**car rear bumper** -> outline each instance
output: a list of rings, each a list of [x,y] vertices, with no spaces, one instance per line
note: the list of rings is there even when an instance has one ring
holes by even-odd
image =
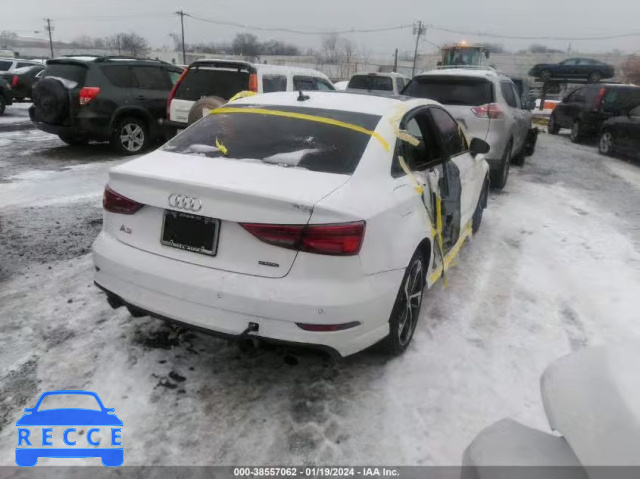
[[[175,136],[182,130],[188,127],[189,125],[185,123],[172,121],[162,118],[158,120],[158,124],[164,138],[168,141]]]
[[[111,136],[110,117],[96,116],[76,117],[74,124],[69,125],[51,124],[40,121],[36,118],[34,106],[29,109],[30,120],[39,129],[46,132],[57,135],[76,136],[82,136],[90,139],[104,141],[109,140]]]
[[[98,286],[119,298],[124,303],[161,318],[172,320],[202,329],[227,338],[254,338],[314,346],[335,351],[342,356],[353,354],[381,340],[389,333],[388,320],[404,271],[396,270],[349,280],[308,278],[296,273],[295,263],[289,275],[276,279],[228,272],[183,262],[149,253],[124,244],[102,231],[93,245],[93,257],[96,268],[95,281]],[[301,329],[296,323],[315,324],[342,324],[358,321],[358,326],[346,330],[330,332],[312,332]],[[248,323],[257,323],[258,330],[247,335]]]

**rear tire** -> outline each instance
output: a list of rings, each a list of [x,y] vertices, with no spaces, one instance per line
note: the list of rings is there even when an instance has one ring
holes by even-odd
[[[609,130],[604,130],[600,135],[598,142],[598,149],[600,154],[607,156],[611,156],[613,155],[615,139],[612,132]]]
[[[523,166],[525,162],[525,149],[524,144],[521,150],[517,155],[513,157],[511,161],[514,165],[519,166]]]
[[[579,120],[576,120],[572,126],[570,138],[572,142],[577,144],[581,143],[583,135]]]
[[[146,122],[136,117],[125,117],[117,122],[110,141],[111,146],[123,155],[133,155],[142,153],[150,144],[150,137],[148,128]]]
[[[58,135],[59,139],[68,145],[73,146],[85,145],[88,141],[87,139],[81,136],[73,136],[61,134]]]
[[[491,186],[497,190],[501,190],[505,187],[507,182],[512,155],[512,142],[510,141],[507,145],[504,152],[500,169],[491,169],[490,172]]]
[[[548,133],[552,135],[556,135],[559,133],[560,129],[554,114],[553,113],[550,117],[548,127]]]
[[[400,355],[406,350],[412,339],[419,317],[422,301],[422,297],[426,282],[427,263],[421,250],[417,250],[411,259],[403,277],[389,320],[389,334],[385,342],[386,351],[393,355]]]

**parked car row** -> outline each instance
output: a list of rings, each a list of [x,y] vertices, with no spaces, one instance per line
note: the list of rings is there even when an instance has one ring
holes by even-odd
[[[10,84],[13,92],[13,96],[16,101],[22,101],[27,98],[31,99],[33,96],[33,88],[40,79],[45,66],[41,64],[37,65],[33,65],[20,67],[15,69],[10,72],[0,73],[0,78],[2,78]]]
[[[636,155],[640,152],[640,86],[615,84],[596,84],[583,86],[574,90],[557,105],[550,116],[548,130],[550,134],[558,134],[563,127],[571,130],[570,140],[576,144],[589,139],[597,139],[599,151],[603,154],[610,155],[617,153],[624,153]]]

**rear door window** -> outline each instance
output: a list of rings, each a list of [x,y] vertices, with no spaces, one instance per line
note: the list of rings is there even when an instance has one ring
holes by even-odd
[[[137,84],[136,86],[141,89],[162,90],[171,90],[172,85],[167,72],[162,68],[151,66],[133,66],[131,69]]]
[[[313,90],[317,90],[316,85],[313,77],[301,76],[293,76],[293,82],[294,90],[304,90],[308,91]]]
[[[217,96],[227,101],[236,94],[244,90],[248,90],[250,73],[246,70],[236,69],[227,69],[212,67],[197,67],[190,68],[183,78],[176,91],[175,98],[183,100],[196,101],[201,98],[209,96]]]
[[[75,82],[79,85],[83,85],[84,83],[87,71],[87,67],[78,64],[64,63],[53,63],[49,62],[46,67],[44,75],[46,77],[56,77]]]
[[[0,60],[0,71],[8,71],[11,67],[13,63],[12,61],[8,61]]]
[[[131,70],[129,66],[121,65],[112,65],[108,66],[102,67],[102,71],[112,85],[121,88],[132,88],[134,85],[133,79],[131,74]]]
[[[320,78],[316,78],[315,81],[316,85],[316,89],[320,91],[335,91],[335,89],[332,84],[331,84],[323,79]]]
[[[393,91],[393,83],[392,79],[393,78],[373,75],[354,75],[350,80],[347,88],[352,89],[387,91]]]
[[[481,78],[463,77],[456,77],[451,75],[443,76],[421,77],[414,78],[409,84],[404,92],[405,95],[422,98],[432,99],[446,105],[457,105],[478,106],[494,102],[494,97],[493,84],[489,81]]]
[[[353,173],[369,141],[379,141],[366,133],[339,126],[284,116],[242,112],[211,114],[199,121],[173,139],[163,149],[167,151],[213,158],[223,158],[232,161],[257,161],[282,167],[293,167],[328,173],[347,174]],[[344,111],[307,108],[260,105],[256,107],[242,105],[237,107],[249,110],[256,108],[284,112],[298,113],[332,119],[373,131],[380,120],[380,116]],[[216,147],[216,143],[224,145],[225,154]]]
[[[287,84],[287,80],[286,76],[282,75],[269,74],[265,74],[262,79],[263,83],[263,92],[265,93],[282,91],[286,91]]]

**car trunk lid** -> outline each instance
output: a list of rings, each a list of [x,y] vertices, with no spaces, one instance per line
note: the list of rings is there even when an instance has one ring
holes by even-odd
[[[146,205],[133,215],[105,214],[105,229],[125,243],[145,251],[210,268],[268,277],[283,277],[289,272],[298,251],[270,245],[260,241],[242,227],[240,223],[256,223],[302,225],[307,224],[315,204],[348,181],[349,175],[325,173],[247,161],[242,161],[187,155],[159,151],[113,169],[109,173],[109,187],[117,193]],[[162,244],[166,210],[188,215],[219,220],[219,228],[215,255],[201,254]],[[174,199],[178,195],[198,200],[195,208],[184,202],[177,204]]]

